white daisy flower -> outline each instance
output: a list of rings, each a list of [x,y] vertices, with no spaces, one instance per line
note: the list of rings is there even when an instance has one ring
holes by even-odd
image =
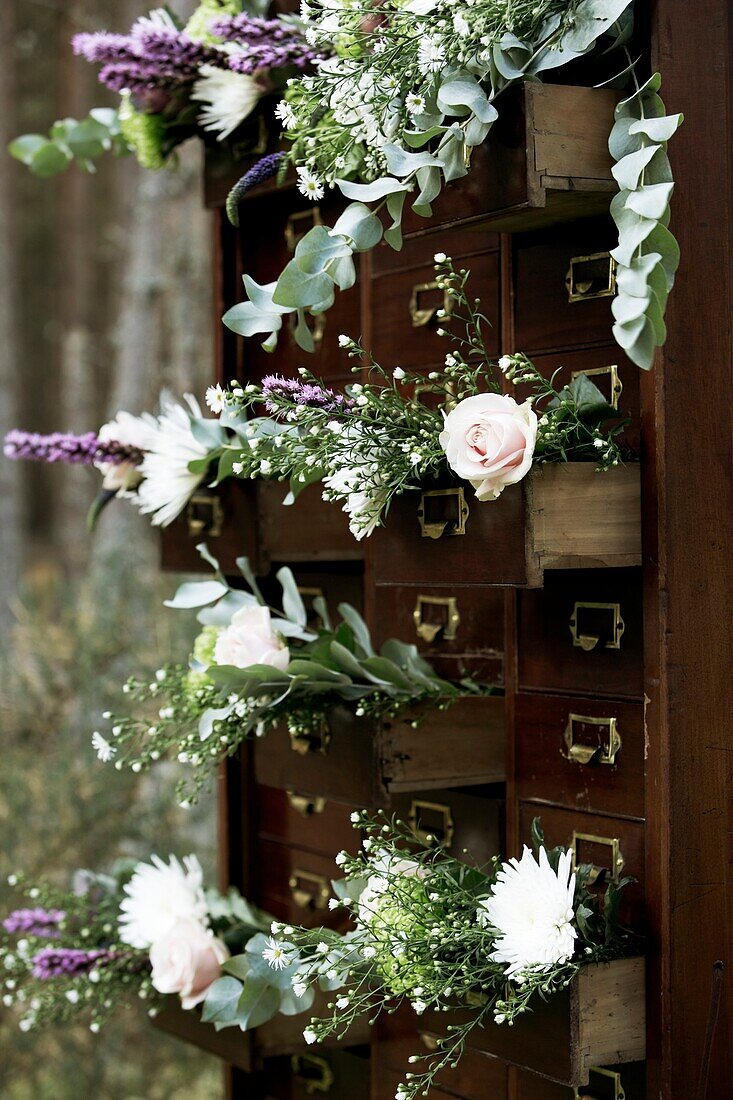
[[[218,382],[216,385],[209,386],[206,391],[205,398],[206,404],[211,411],[218,416],[226,407],[226,393]]]
[[[262,952],[262,957],[272,969],[280,971],[285,969],[293,963],[295,956],[289,945],[283,943],[271,937],[266,942],[266,946]]]
[[[204,105],[199,113],[199,121],[203,128],[217,133],[217,140],[222,141],[232,133],[251,113],[261,96],[262,90],[252,76],[211,65],[205,64],[199,68],[199,77],[193,87],[190,98]]]
[[[288,130],[292,129],[297,126],[298,121],[294,111],[290,103],[285,100],[281,100],[276,107],[274,113],[276,118],[281,122],[283,129]]]
[[[318,176],[306,167],[298,167],[296,170],[298,177],[298,189],[303,196],[317,202],[324,197],[325,192],[323,184]]]
[[[156,422],[156,431],[140,468],[143,478],[134,501],[143,514],[151,514],[153,525],[165,526],[172,522],[184,508],[195,490],[203,479],[204,473],[192,473],[188,467],[190,462],[205,457],[208,452],[207,447],[194,438],[191,428],[191,417],[201,417],[201,410],[193,395],[183,395],[188,409],[164,396],[162,400],[162,411]]]
[[[424,113],[426,106],[424,98],[416,93],[409,93],[405,100],[405,106],[408,112],[409,113],[414,116]]]
[[[203,871],[195,855],[186,856],[181,863],[172,855],[167,863],[153,854],[150,864],[141,862],[124,888],[126,896],[120,904],[121,914],[119,920],[120,940],[133,947],[143,949],[165,936],[179,920],[189,920],[208,927],[208,912],[203,887]]]
[[[116,749],[96,730],[92,735],[91,742],[99,760],[104,763],[110,762],[116,754]]]

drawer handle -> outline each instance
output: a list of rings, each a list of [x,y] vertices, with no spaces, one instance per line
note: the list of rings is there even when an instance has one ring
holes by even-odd
[[[311,1095],[318,1093],[326,1093],[330,1091],[334,1083],[334,1073],[326,1060],[315,1055],[307,1054],[293,1054],[291,1058],[291,1069],[294,1077],[304,1085],[306,1094]]]
[[[579,647],[588,653],[596,648],[601,640],[600,635],[585,633],[580,630],[581,618],[581,611],[596,611],[607,612],[611,618],[611,626],[608,639],[604,643],[606,649],[621,649],[621,638],[625,629],[625,624],[621,616],[620,603],[576,602],[570,619],[569,626],[574,646]]]
[[[567,748],[566,759],[584,765],[595,763],[606,765],[614,765],[622,744],[615,717],[594,717],[570,713],[564,733],[564,740]],[[596,744],[582,744],[576,740],[576,724],[596,727]]]
[[[578,857],[578,846],[583,843],[606,847],[610,849],[609,867],[602,867],[594,863],[588,884],[593,885],[608,881],[617,883],[623,870],[625,863],[618,838],[610,838],[573,831],[571,844],[572,860],[572,867],[574,871],[584,861]]]
[[[292,750],[303,756],[318,753],[326,756],[330,744],[331,734],[327,728],[305,732],[288,731]]]
[[[298,795],[291,791],[286,792],[288,802],[291,808],[297,813],[306,817],[322,814],[328,801],[322,796],[318,796],[311,798],[307,796]]]
[[[623,391],[623,384],[620,379],[617,365],[610,365],[603,367],[586,369],[572,372],[571,379],[575,381],[580,375],[584,375],[590,378],[596,378],[608,376],[610,380],[610,389],[608,401],[612,408],[618,410],[620,401],[620,397]]]
[[[463,488],[459,486],[441,490],[422,491],[417,513],[422,537],[436,539],[446,536],[454,536],[465,535],[469,509]]]
[[[565,281],[568,292],[568,299],[570,303],[614,296],[616,292],[616,262],[608,251],[571,258]]]
[[[433,1052],[438,1049],[438,1041],[437,1037],[423,1031],[419,1032],[419,1038],[426,1050]]]
[[[198,492],[193,495],[188,504],[186,514],[188,533],[191,538],[199,538],[205,535],[214,538],[220,537],[222,533],[224,515],[221,502],[217,496],[208,493]]]
[[[287,248],[293,254],[298,244],[310,229],[323,224],[318,206],[305,210],[292,213],[288,216],[284,232],[284,236]]]
[[[447,290],[443,289],[442,301],[429,305],[422,303],[422,296],[441,289],[437,280],[413,285],[409,306],[409,313],[413,328],[426,327],[437,315],[442,308],[444,318],[451,317],[453,308],[453,300]]]
[[[589,1084],[581,1089],[575,1087],[573,1100],[626,1100],[626,1095],[622,1083],[620,1073],[605,1069],[590,1068]],[[585,1090],[590,1088],[590,1092]]]
[[[329,880],[321,875],[300,869],[294,868],[289,880],[289,886],[292,903],[298,908],[322,911],[327,909],[331,892]]]
[[[427,643],[432,644],[441,633],[444,641],[455,640],[460,620],[456,597],[433,597],[420,594],[413,612],[413,619],[418,637]],[[424,620],[424,610],[427,606],[445,608],[445,614],[444,621],[435,623]]]
[[[419,840],[426,844],[435,844],[445,849],[450,848],[454,837],[455,827],[451,810],[448,805],[419,800],[412,800],[408,818],[410,828]]]

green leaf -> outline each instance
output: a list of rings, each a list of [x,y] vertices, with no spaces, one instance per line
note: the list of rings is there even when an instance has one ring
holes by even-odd
[[[276,577],[282,588],[283,596],[282,601],[285,617],[296,623],[299,627],[305,627],[307,620],[307,612],[292,572],[289,568],[284,567],[278,570]]]
[[[438,90],[437,99],[438,105],[442,110],[456,114],[473,113],[483,124],[492,124],[498,116],[497,110],[489,100],[481,86],[469,72],[463,72],[456,75],[441,85]]]
[[[65,170],[72,160],[71,155],[63,150],[58,144],[48,142],[36,151],[29,164],[31,171],[36,175],[42,178],[49,178]]]
[[[247,1030],[260,1026],[270,1019],[277,1013],[280,1001],[280,995],[277,989],[262,978],[250,976],[245,982],[236,1007],[236,1021],[242,1030]]]
[[[346,603],[342,603],[338,605],[338,610],[342,618],[352,630],[357,643],[368,656],[374,656],[375,654],[372,644],[369,630],[366,623],[359,613],[350,605]]]
[[[631,193],[626,200],[626,208],[647,219],[660,220],[664,215],[669,203],[674,187],[673,183],[664,183],[646,185]]]
[[[237,1006],[242,993],[242,985],[235,977],[226,976],[216,980],[210,988],[204,1001],[201,1019],[206,1023],[216,1023],[227,1026],[237,1023]]]
[[[627,155],[612,166],[612,173],[618,184],[620,189],[633,191],[637,188],[643,171],[653,158],[662,148],[658,145],[649,145]]]
[[[384,657],[377,656],[367,658],[362,662],[362,666],[368,678],[387,684],[391,684],[412,694],[414,693],[414,685],[404,673],[391,661]]]
[[[253,302],[243,302],[237,304],[226,311],[222,318],[224,325],[232,331],[241,336],[248,337],[261,333],[276,333],[282,328],[282,314],[289,311],[282,309],[274,309],[268,312],[261,310]]]
[[[374,213],[362,203],[351,203],[344,211],[337,221],[330,233],[335,235],[339,234],[352,240],[356,251],[368,251],[375,247],[381,239],[383,230],[381,223]]]
[[[293,262],[300,271],[310,275],[316,275],[325,271],[332,260],[352,255],[352,249],[344,234],[338,234],[322,225],[316,225],[305,234],[297,244],[294,255]],[[277,301],[277,295],[281,280],[278,281],[273,297]]]
[[[359,681],[363,681],[364,675],[361,663],[350,650],[339,642],[334,640],[330,644],[330,653],[336,665],[352,678],[356,678]]]
[[[8,151],[12,157],[20,161],[26,165],[30,165],[36,153],[48,143],[48,139],[43,135],[39,134],[25,134],[11,141],[8,146]]]
[[[393,178],[384,177],[376,181],[366,184],[354,183],[344,180],[335,180],[336,184],[346,198],[365,202],[376,201],[384,198],[389,195],[409,191],[411,188],[409,184]]]
[[[321,306],[326,301],[329,308],[334,299],[334,284],[329,275],[321,271],[310,274],[302,270],[293,258],[287,265],[279,277],[273,296],[274,304],[292,310],[299,308],[306,309],[315,306]]]
[[[629,130],[630,134],[642,134],[648,137],[654,143],[665,143],[670,140],[684,120],[684,115],[679,113],[655,118],[644,118],[633,121],[630,125]]]

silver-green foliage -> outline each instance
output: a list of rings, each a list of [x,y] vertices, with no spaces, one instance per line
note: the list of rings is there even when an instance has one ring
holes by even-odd
[[[29,168],[34,175],[46,178],[54,176],[64,171],[75,161],[82,170],[91,173],[95,171],[94,161],[109,150],[120,156],[129,152],[129,147],[121,131],[119,112],[111,108],[96,108],[91,110],[87,118],[80,120],[69,118],[59,120],[53,124],[48,137],[36,133],[25,134],[12,141],[7,148],[10,154]]]

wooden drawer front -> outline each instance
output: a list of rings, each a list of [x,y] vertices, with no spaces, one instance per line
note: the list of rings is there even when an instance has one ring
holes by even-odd
[[[161,529],[161,568],[165,570],[187,572],[211,572],[211,568],[201,557],[196,549],[198,543],[205,542],[214,556],[218,559],[222,569],[227,575],[240,576],[235,563],[238,557],[247,555],[254,564],[258,562],[259,539],[258,534],[256,500],[253,484],[240,481],[229,480],[223,482],[214,493],[203,487],[195,494],[182,514],[168,526]]]
[[[444,306],[444,292],[432,286],[435,279],[434,266],[430,264],[385,275],[371,281],[371,352],[375,360],[387,369],[397,365],[412,370],[429,369],[443,363],[450,346],[447,340],[436,335],[442,323],[436,312]],[[499,253],[493,251],[465,258],[459,262],[471,271],[471,294],[481,298],[481,309],[492,325],[484,331],[490,354],[498,354],[500,331]],[[450,253],[450,237],[444,234],[438,247]]]
[[[246,1086],[246,1091],[236,1093],[234,1100],[273,1100],[306,1100],[324,1095],[351,1100],[370,1100],[370,1069],[367,1048],[359,1047],[355,1050],[336,1050],[320,1046],[304,1049],[301,1035],[301,1049],[294,1050],[292,1054],[265,1057],[261,1064],[261,1070],[256,1079]],[[295,1017],[289,1021],[292,1030],[304,1028],[303,1018]],[[271,1028],[269,1024],[256,1032]]]
[[[633,1063],[628,1065],[606,1068],[590,1069],[588,1084],[575,1088],[564,1086],[537,1076],[525,1070],[515,1068],[509,1072],[513,1078],[514,1090],[513,1094],[514,1100],[645,1100],[646,1094],[645,1071],[645,1063]]]
[[[450,853],[458,859],[466,849],[472,859],[482,865],[489,862],[494,856],[502,854],[504,845],[504,804],[502,800],[481,794],[432,789],[422,793],[394,795],[391,800],[391,811],[400,819],[418,828],[423,835],[432,834]]]
[[[320,743],[320,747],[299,742],[295,749],[286,729],[282,727],[270,732],[255,744],[255,778],[258,783],[305,795],[321,796],[330,801],[352,803],[362,807],[374,806],[377,800],[377,780],[376,739],[374,725],[367,719],[357,719],[344,709],[335,707],[329,733]]]
[[[342,910],[329,911],[328,902],[333,893],[330,882],[340,876],[332,855],[326,855],[260,838],[257,844],[257,859],[254,874],[258,904],[277,919],[295,925],[316,926],[322,925],[346,931],[350,923],[349,915]]]
[[[503,684],[504,597],[500,589],[473,589],[447,586],[376,584],[368,594],[370,600],[369,619],[375,639],[380,644],[392,637],[415,644],[440,675],[451,680],[458,680],[466,674],[483,683]],[[391,509],[389,523],[396,522],[395,512]]]
[[[314,609],[313,603],[319,596],[325,600],[332,622],[339,621],[338,605],[343,602],[349,603],[361,613],[363,609],[364,583],[362,564],[358,562],[350,563],[306,563],[286,562],[291,567],[308,615],[308,625],[314,629],[322,624]],[[276,606],[282,600],[282,590],[276,576],[279,562],[271,563],[270,573],[259,582],[266,600]]]
[[[466,1049],[456,1068],[443,1071],[435,1079],[436,1083],[429,1093],[431,1097],[456,1097],[460,1100],[504,1100],[507,1096],[507,1067],[503,1062],[487,1058],[475,1051]],[[435,1036],[430,1032],[418,1030],[416,1021],[415,1031],[398,1039],[378,1040],[372,1044],[372,1065],[373,1083],[372,1100],[394,1100],[396,1089],[408,1071],[421,1072],[420,1063],[412,1067],[408,1061],[409,1057],[427,1052],[434,1044]]]
[[[437,252],[444,251],[455,259],[459,258],[460,265],[469,267],[474,254],[498,250],[500,245],[500,237],[479,224],[437,226],[433,218],[427,223],[421,222],[421,233],[411,236],[406,234],[401,251],[395,251],[383,241],[371,252],[365,255],[368,259],[372,277],[425,265],[433,272],[434,256]],[[462,187],[468,187],[474,178],[473,172],[461,183]],[[405,212],[409,209],[406,203]]]
[[[323,501],[320,485],[309,486],[296,500],[294,504],[286,506],[282,503],[289,491],[288,484],[277,482],[262,482],[257,484],[258,519],[262,553],[268,561],[306,562],[315,561],[362,561],[364,556],[363,545],[355,540],[348,527],[348,517],[337,503]]]
[[[462,699],[444,711],[428,710],[422,715],[416,710],[394,719],[386,720],[382,725],[380,740],[380,757],[382,781],[389,792],[428,790],[432,787],[460,787],[503,782],[506,778],[506,750],[504,698],[500,696]],[[413,728],[413,720],[420,722]]]
[[[303,796],[272,787],[260,786],[257,790],[258,811],[257,818],[260,835],[264,838],[297,846],[332,857],[342,849],[353,851],[360,845],[360,837],[350,821],[350,812],[362,808],[347,804],[328,802],[321,796]]]
[[[643,690],[642,641],[642,606],[641,571],[636,569],[546,572],[544,589],[518,592],[518,672],[520,689],[569,692],[580,694],[641,699]]]
[[[617,245],[611,220],[604,218],[569,225],[541,233],[523,235],[515,238],[514,257],[514,348],[531,356],[539,352],[577,348],[579,345],[609,343],[613,320],[611,312],[612,292],[599,297],[604,276],[608,275],[610,259],[579,263],[580,258],[606,253]],[[580,300],[571,301],[566,279],[574,259],[574,296],[580,296]]]
[[[531,802],[520,802],[520,842],[531,846],[531,827],[534,819],[539,817],[548,849],[558,845],[575,847],[578,863],[593,863],[603,874],[599,879],[598,889],[602,892],[609,876],[632,875],[637,881],[625,889],[621,906],[621,921],[640,931],[645,923],[644,890],[645,868],[644,824],[632,820],[582,813]]]
[[[645,756],[643,704],[604,702],[596,699],[519,693],[515,698],[515,771],[519,797],[566,806],[573,809],[643,818]]]

